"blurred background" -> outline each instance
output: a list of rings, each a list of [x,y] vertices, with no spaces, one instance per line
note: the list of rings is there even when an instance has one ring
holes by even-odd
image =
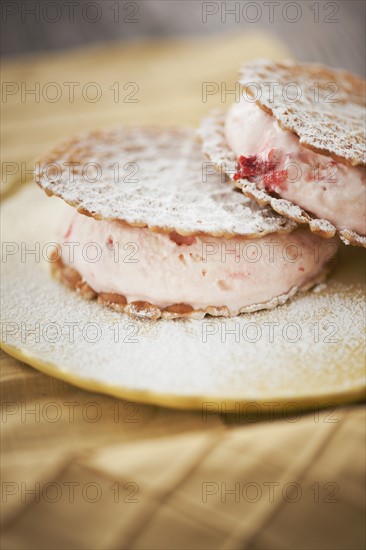
[[[292,3],[286,0],[268,1],[229,1],[223,2],[192,0],[101,0],[97,1],[77,0],[2,0],[1,34],[2,54],[8,56],[37,52],[59,50],[83,45],[117,41],[138,41],[171,37],[199,36],[226,33],[232,31],[244,33],[261,30],[269,31],[286,43],[293,56],[300,60],[321,61],[333,66],[346,68],[361,74],[365,74],[365,50],[364,31],[366,3],[362,0],[345,0],[329,1],[298,0]]]

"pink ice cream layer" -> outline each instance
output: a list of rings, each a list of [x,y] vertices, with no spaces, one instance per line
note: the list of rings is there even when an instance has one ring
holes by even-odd
[[[226,138],[230,147],[238,157],[258,156],[261,161],[271,163],[274,177],[258,177],[254,180],[259,188],[265,188],[277,193],[280,197],[290,201],[319,218],[329,220],[338,230],[347,229],[353,230],[362,235],[366,234],[366,171],[364,167],[351,167],[337,162],[325,155],[320,155],[300,145],[298,136],[294,132],[283,130],[278,124],[274,116],[268,114],[254,103],[243,100],[231,107],[227,115],[225,129]]]
[[[204,309],[209,306],[227,306],[231,315],[237,315],[241,308],[255,304],[261,304],[288,292],[294,287],[300,287],[313,280],[336,251],[338,242],[334,239],[325,240],[302,228],[288,234],[271,234],[258,239],[235,238],[229,239],[206,236],[193,236],[183,237],[175,233],[155,233],[146,228],[137,228],[114,222],[98,221],[70,209],[70,219],[65,221],[67,229],[61,239],[62,261],[77,270],[83,278],[96,292],[117,293],[125,296],[128,302],[140,300],[149,302],[162,308],[179,303],[189,304],[196,309]]]

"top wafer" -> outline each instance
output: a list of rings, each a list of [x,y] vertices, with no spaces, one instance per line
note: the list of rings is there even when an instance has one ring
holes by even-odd
[[[353,166],[364,165],[366,161],[365,118],[365,81],[349,72],[329,68],[316,64],[308,64],[304,65],[289,61],[278,63],[266,60],[258,60],[244,66],[241,71],[241,82],[248,92],[256,98],[258,104],[267,111],[273,114],[282,128],[296,133],[300,139],[300,144],[319,153],[330,155],[339,162],[344,162]]]
[[[203,156],[195,139],[194,131],[187,129],[128,128],[116,127],[78,135],[55,148],[37,163],[36,181],[48,194],[59,196],[82,213],[100,220],[125,222],[131,226],[145,227],[158,232],[176,232],[182,235],[201,234],[232,237],[236,235],[250,237],[262,236],[271,233],[287,233],[296,228],[297,224],[280,216],[269,207],[262,208],[240,193],[234,193],[224,181],[225,177],[215,172]]]

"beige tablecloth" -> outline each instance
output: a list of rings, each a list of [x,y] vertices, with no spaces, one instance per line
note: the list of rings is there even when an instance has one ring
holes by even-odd
[[[124,402],[111,397],[90,393],[44,375],[2,353],[2,549],[110,549],[114,548],[155,549],[361,549],[365,546],[364,511],[365,411],[363,405],[331,408],[298,416],[262,414],[259,419],[237,410],[228,415],[173,410]],[[282,45],[266,35],[254,34],[176,43],[143,43],[127,46],[114,45],[58,55],[7,62],[3,69],[3,81],[8,83],[8,97],[3,106],[3,162],[7,162],[3,188],[5,198],[30,180],[34,157],[55,141],[73,131],[119,121],[126,123],[195,124],[209,108],[233,101],[233,93],[237,66],[244,60],[256,56],[281,57],[288,54]],[[76,83],[74,101],[69,97],[70,83]],[[100,99],[92,103],[93,91],[103,91]],[[202,96],[203,86],[212,83],[212,87],[204,88],[212,95]],[[33,87],[40,97],[25,94]],[[49,100],[61,91],[61,97],[55,102]]]

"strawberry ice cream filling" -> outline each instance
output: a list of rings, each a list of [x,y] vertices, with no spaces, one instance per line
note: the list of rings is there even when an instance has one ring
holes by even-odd
[[[183,236],[174,231],[167,233],[152,232],[147,228],[138,228],[116,222],[101,221],[81,214],[70,208],[70,217],[65,220],[65,229],[60,240],[61,258],[64,264],[75,269],[96,293],[113,293],[123,295],[128,301],[146,301],[163,309],[174,304],[187,304],[198,310],[210,307],[227,307],[230,316],[238,314],[242,308],[268,302],[274,298],[288,293],[295,287],[302,287],[317,282],[325,264],[334,256],[337,246],[336,239],[325,240],[302,227],[288,234],[272,234],[259,238],[249,239],[244,237],[222,238],[198,235]]]
[[[234,179],[247,179],[255,182],[258,188],[264,189],[299,206],[316,217],[328,220],[339,230],[346,229],[353,230],[362,235],[366,235],[366,183],[364,167],[353,167],[337,162],[330,157],[318,154],[300,145],[298,136],[294,132],[283,130],[278,124],[275,117],[265,112],[254,103],[243,100],[231,107],[226,117],[225,133],[228,144],[238,158],[237,169]]]

